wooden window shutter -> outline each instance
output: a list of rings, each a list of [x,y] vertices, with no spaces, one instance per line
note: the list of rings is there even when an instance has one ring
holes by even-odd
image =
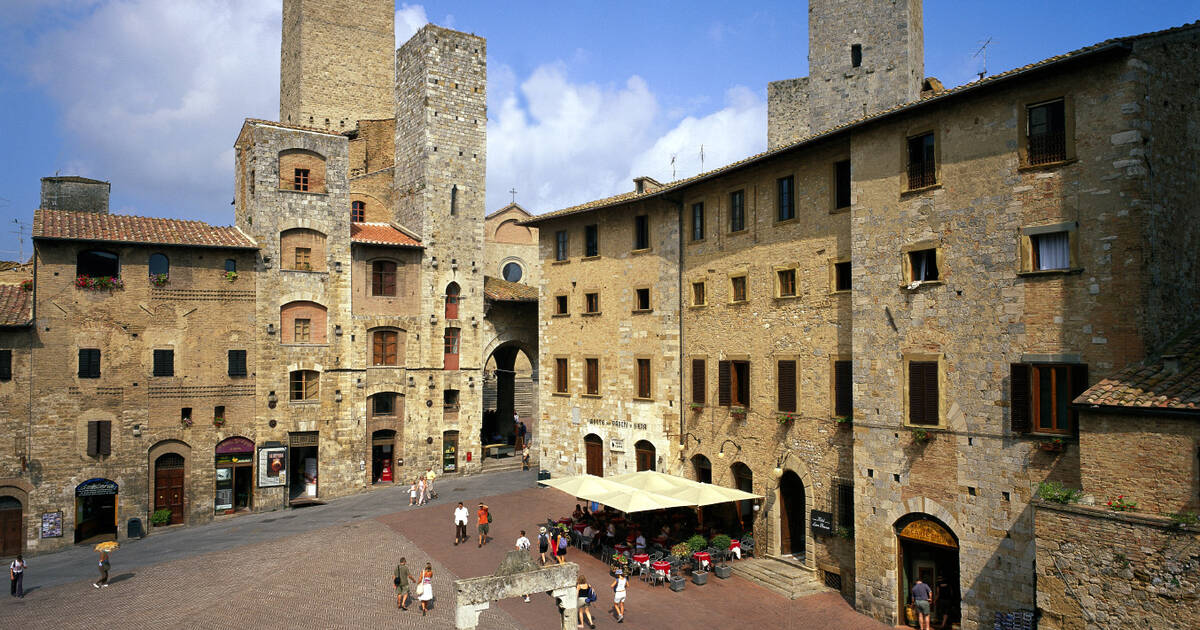
[[[704,404],[706,400],[706,361],[702,359],[694,359],[692,362],[692,397],[694,403]]]
[[[373,354],[372,361],[373,365],[383,365],[385,361],[386,349],[384,335],[377,331],[373,336]]]
[[[98,434],[97,449],[99,455],[111,455],[111,421],[97,421]]]
[[[719,405],[727,407],[731,405],[731,374],[730,376],[731,365],[731,361],[719,361],[718,366]]]
[[[1031,407],[1031,367],[1026,364],[1013,363],[1011,367],[1010,389],[1011,407],[1010,421],[1011,429],[1014,433],[1028,433],[1032,430]]]
[[[793,360],[778,361],[778,380],[777,384],[778,404],[778,410],[786,412],[794,412],[796,409],[796,362]]]
[[[228,350],[228,376],[247,376],[246,355],[246,350]]]
[[[915,424],[934,425],[938,424],[938,385],[937,362],[922,362],[914,361],[909,363],[909,403],[910,423]]]
[[[88,378],[90,373],[90,356],[88,350],[84,349],[80,349],[78,352],[78,378]],[[89,455],[95,454],[89,452]]]
[[[835,416],[847,417],[853,415],[852,361],[836,361],[834,365],[834,387],[835,395],[834,412]]]
[[[98,456],[98,430],[99,421],[89,421],[87,429],[88,430],[86,451],[88,456]]]
[[[939,401],[938,362],[932,362],[925,365],[925,418],[927,422],[932,425],[937,425],[939,422]]]

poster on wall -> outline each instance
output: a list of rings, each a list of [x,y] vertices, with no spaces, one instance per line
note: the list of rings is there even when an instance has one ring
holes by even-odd
[[[286,485],[286,463],[287,447],[283,446],[276,447],[263,447],[258,449],[258,487],[276,487]]]
[[[55,538],[62,537],[62,522],[63,514],[61,511],[42,513],[41,533],[40,538]]]

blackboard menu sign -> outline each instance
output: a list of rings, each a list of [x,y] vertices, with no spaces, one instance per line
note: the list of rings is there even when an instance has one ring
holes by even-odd
[[[812,510],[810,513],[811,528],[814,535],[832,535],[832,514],[824,511]]]

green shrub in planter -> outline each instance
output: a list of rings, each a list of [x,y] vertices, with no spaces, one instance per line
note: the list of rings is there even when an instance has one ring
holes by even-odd
[[[718,534],[711,539],[711,546],[716,549],[724,551],[729,549],[731,543],[731,539],[728,535],[722,534]]]
[[[691,552],[701,551],[707,547],[707,540],[702,536],[697,534],[693,536],[686,541],[686,544]]]
[[[151,516],[151,523],[157,526],[165,525],[170,521],[171,515],[171,510],[165,508],[154,511]]]

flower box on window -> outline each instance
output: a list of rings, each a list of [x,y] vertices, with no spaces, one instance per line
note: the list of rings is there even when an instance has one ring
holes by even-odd
[[[160,273],[158,274],[152,274],[149,276],[149,280],[152,285],[156,287],[162,287],[168,284],[169,282],[168,274],[164,273]]]
[[[219,428],[224,426],[227,420],[223,417],[215,417],[213,420],[213,425]]]
[[[784,412],[777,415],[777,420],[778,424],[783,425],[789,424],[797,419],[797,414],[788,412]]]
[[[692,402],[689,406],[691,410],[695,412],[701,412],[704,408],[704,404],[700,403]]]
[[[237,280],[239,274],[235,271],[225,271],[224,274],[224,279],[231,283]]]
[[[1044,451],[1053,452],[1061,452],[1065,450],[1065,442],[1060,438],[1053,438],[1053,439],[1041,441],[1039,444],[1039,448]]]
[[[116,290],[124,288],[123,282],[120,277],[112,276],[102,276],[94,277],[81,275],[76,278],[75,286],[80,289],[94,291]]]
[[[747,413],[747,409],[743,407],[731,407],[730,412],[732,417],[738,420],[745,420]]]

